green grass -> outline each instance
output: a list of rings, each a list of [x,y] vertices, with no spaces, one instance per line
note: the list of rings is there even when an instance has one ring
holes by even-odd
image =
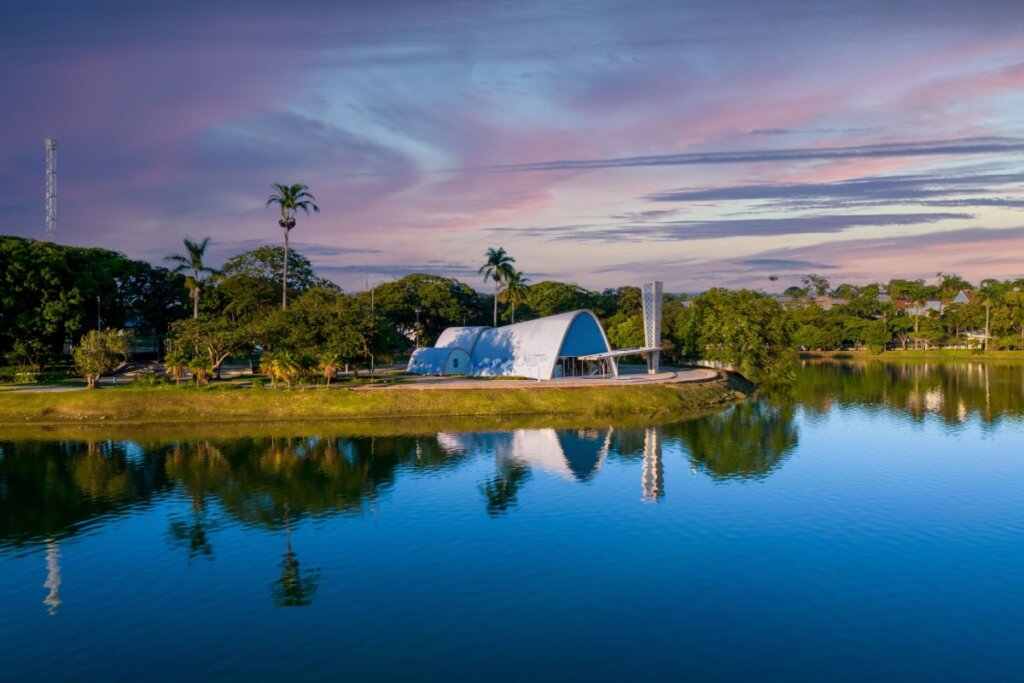
[[[197,389],[171,386],[151,388],[109,387],[91,391],[57,392],[0,392],[0,424],[133,424],[297,421],[306,420],[406,420],[414,418],[505,418],[517,416],[563,416],[588,419],[631,416],[650,418],[696,411],[738,400],[742,395],[722,380],[694,384],[581,387],[537,387],[523,388],[493,385],[476,388],[424,390],[404,389],[247,389],[221,385]]]

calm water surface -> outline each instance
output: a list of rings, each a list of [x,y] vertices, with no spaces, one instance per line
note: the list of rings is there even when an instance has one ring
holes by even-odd
[[[337,437],[329,426],[301,436],[240,438],[15,440],[0,435],[0,681],[339,680],[1024,680],[1024,485],[1024,366],[977,365],[806,365],[792,395],[755,400],[707,417],[649,427],[457,432],[383,438]]]

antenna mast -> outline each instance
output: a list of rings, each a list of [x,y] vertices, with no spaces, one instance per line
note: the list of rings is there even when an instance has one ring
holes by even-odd
[[[46,159],[46,238],[52,240],[55,235],[57,219],[57,140],[48,137],[45,141]]]

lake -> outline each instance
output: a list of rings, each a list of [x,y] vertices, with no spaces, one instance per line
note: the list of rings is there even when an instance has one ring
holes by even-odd
[[[81,429],[44,440],[0,437],[0,679],[16,681],[375,680],[1024,680],[1024,650],[1019,645],[1024,603],[1024,366],[989,363],[844,364],[805,363],[791,393],[756,398],[717,413],[665,424],[551,429],[541,421],[524,427],[475,431],[438,424],[409,435],[367,436],[331,424],[218,434],[217,428],[110,435]]]

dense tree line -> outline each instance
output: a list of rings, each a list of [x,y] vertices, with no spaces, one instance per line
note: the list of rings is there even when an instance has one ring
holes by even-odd
[[[845,348],[866,348],[879,353],[888,348],[922,348],[947,347],[993,349],[1024,349],[1024,280],[1004,280],[986,279],[976,286],[954,274],[939,273],[934,283],[918,280],[895,279],[862,287],[845,284],[833,288],[825,278],[813,274],[804,278],[804,287],[791,287],[786,292],[788,310],[794,325],[793,343],[804,350],[833,350]]]
[[[37,369],[58,359],[86,333],[99,325],[105,328],[132,328],[141,336],[166,334],[170,323],[184,315],[187,296],[183,278],[161,267],[129,259],[118,253],[102,249],[70,247],[15,237],[0,236],[0,357],[9,364],[27,365]]]
[[[449,326],[504,324],[585,308],[598,314],[614,348],[632,348],[644,346],[640,289],[632,286],[593,292],[575,284],[546,280],[530,284],[502,248],[489,250],[482,273],[494,291],[480,292],[458,279],[417,273],[358,292],[346,292],[320,276],[298,251],[267,245],[232,257],[216,270],[204,262],[207,241],[185,240],[185,253],[172,257],[174,271],[133,260],[111,251],[70,247],[4,236],[0,241],[0,350],[6,363],[40,366],[60,360],[85,342],[105,350],[103,363],[79,362],[93,377],[124,354],[86,334],[93,330],[127,330],[133,343],[147,336],[160,339],[167,371],[179,379],[187,374],[201,382],[216,376],[227,358],[259,363],[273,382],[318,377],[329,383],[343,369],[360,369],[402,360],[417,346],[430,345]],[[955,275],[942,275],[934,285],[904,279],[860,287],[845,284],[834,288],[822,277],[811,275],[781,298],[761,291],[713,289],[696,296],[665,295],[661,354],[667,363],[699,358],[733,365],[758,380],[787,381],[793,377],[796,350],[866,347],[879,351],[892,346],[951,344],[981,335],[994,348],[1024,348],[1024,303],[1019,282],[986,281],[975,287]]]

